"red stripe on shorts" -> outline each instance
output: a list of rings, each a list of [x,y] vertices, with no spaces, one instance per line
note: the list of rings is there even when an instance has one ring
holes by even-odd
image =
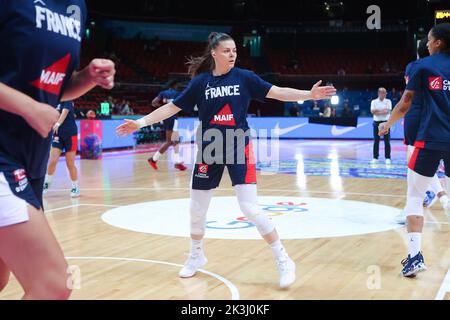
[[[79,136],[75,135],[71,137],[71,140],[72,144],[70,150],[66,151],[69,152],[76,152],[78,148],[78,137]]]
[[[245,149],[245,153],[247,170],[245,179],[245,183],[247,184],[256,183],[256,167],[254,155],[253,152],[252,143],[251,141],[246,145]]]

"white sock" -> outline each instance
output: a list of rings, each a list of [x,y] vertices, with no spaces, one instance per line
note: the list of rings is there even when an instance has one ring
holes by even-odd
[[[173,155],[173,159],[175,163],[179,163],[181,162],[179,153],[174,153]]]
[[[78,180],[74,180],[76,181],[72,181],[72,188],[78,188]]]
[[[439,200],[443,209],[445,209],[449,208],[450,203],[448,202],[450,201],[447,195],[444,195],[440,197]]]
[[[272,250],[274,256],[277,260],[283,258],[287,257],[287,255],[286,251],[281,242],[280,239],[278,239],[270,244],[270,246]]]
[[[193,254],[199,254],[203,252],[203,239],[201,240],[195,240],[191,239],[191,244],[190,253]]]
[[[49,184],[51,184],[53,175],[50,175],[46,174],[45,178],[45,182]]]
[[[433,177],[433,179],[430,185],[431,190],[437,195],[440,192],[444,191],[439,179],[436,173]]]
[[[159,157],[160,159],[161,154],[158,150],[153,156],[153,160],[156,161],[158,161]]]
[[[410,232],[412,233],[408,233],[408,244],[410,257],[412,258],[418,254],[421,250],[421,246],[422,234],[417,232]]]

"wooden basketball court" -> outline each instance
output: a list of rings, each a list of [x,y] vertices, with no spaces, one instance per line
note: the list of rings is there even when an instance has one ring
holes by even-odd
[[[159,170],[155,171],[147,163],[148,154],[128,151],[105,153],[102,160],[77,160],[80,174],[81,197],[74,200],[70,198],[70,184],[63,159],[59,163],[50,191],[45,196],[46,214],[77,279],[71,299],[325,299],[450,299],[450,229],[448,217],[438,203],[425,212],[426,223],[424,228],[423,251],[428,270],[413,279],[406,279],[400,276],[401,267],[400,262],[407,254],[404,226],[380,232],[333,237],[287,239],[283,241],[288,252],[297,264],[297,282],[286,291],[278,288],[278,274],[270,248],[263,240],[208,238],[208,230],[205,242],[205,252],[209,262],[199,274],[189,279],[180,279],[177,273],[187,257],[189,246],[189,234],[178,236],[139,232],[113,226],[101,219],[106,211],[124,206],[154,201],[189,198],[190,170],[178,173],[165,155],[159,163]],[[382,177],[350,177],[342,174],[341,163],[347,161],[364,168],[371,157],[371,141],[354,141],[350,142],[291,140],[281,142],[280,159],[289,161],[283,167],[289,167],[294,160],[294,171],[266,174],[258,171],[258,196],[308,198],[337,199],[336,205],[328,208],[330,215],[348,200],[402,209],[405,203],[406,179],[382,178],[383,174],[391,170],[382,163],[373,171]],[[394,165],[406,175],[404,160],[406,151],[400,142],[395,142],[393,150]],[[19,299],[22,291],[16,280],[12,277],[10,284],[0,295],[0,299]],[[310,160],[324,161],[315,173],[297,171],[299,159]],[[226,170],[220,186],[214,193],[215,197],[235,195]],[[352,212],[353,217],[358,217],[358,224],[364,224],[364,204],[359,212]],[[182,155],[193,151],[193,145],[182,145]],[[322,220],[318,217],[314,222],[319,230]],[[332,230],[333,225],[323,226]],[[324,168],[332,174],[323,173]],[[175,226],[178,221],[169,221]]]

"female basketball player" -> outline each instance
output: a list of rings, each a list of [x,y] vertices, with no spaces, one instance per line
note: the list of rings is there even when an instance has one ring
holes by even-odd
[[[55,171],[57,163],[63,151],[65,151],[66,164],[67,166],[72,184],[70,196],[74,198],[80,196],[80,192],[78,184],[78,173],[75,164],[75,159],[78,143],[77,129],[74,112],[74,103],[71,101],[67,101],[60,104],[57,108],[61,113],[60,117],[53,127],[52,147],[50,151],[50,158],[45,178],[43,192],[47,192],[52,182],[52,178]]]
[[[395,108],[389,121],[380,127],[380,134],[385,134],[393,124],[403,117],[409,109],[416,94],[421,92],[423,101],[419,128],[415,142],[415,148],[408,165],[411,171],[408,186],[406,207],[409,254],[407,258],[402,261],[403,267],[402,274],[406,277],[413,277],[419,272],[426,270],[423,256],[421,252],[421,242],[423,225],[424,221],[422,204],[423,200],[423,195],[432,181],[442,158],[445,164],[447,193],[450,188],[450,23],[433,26],[429,33],[427,45],[430,56],[416,61],[412,67],[406,88],[402,98]],[[448,200],[444,207],[449,208]]]
[[[78,72],[75,71],[79,62],[80,45],[87,14],[84,0],[15,1],[9,0],[0,0],[0,47],[2,51],[0,62],[0,289],[6,287],[11,270],[24,290],[24,299],[67,299],[71,292],[67,264],[64,255],[43,214],[42,195],[43,184],[50,147],[49,133],[60,115],[55,109],[60,100],[72,100],[82,95],[97,85],[107,89],[112,89],[115,71],[114,64],[108,60],[94,59],[89,66]]]
[[[404,142],[407,146],[407,163],[409,163],[412,154],[414,150],[414,146],[417,134],[420,124],[420,116],[421,114],[423,101],[421,91],[415,93],[414,98],[408,111],[404,117]],[[438,178],[437,174],[435,174],[433,180],[426,193],[423,203],[423,207],[431,207],[436,200],[439,199],[442,206],[446,205],[448,198]],[[429,55],[427,45],[428,39],[424,38],[419,42],[418,51],[418,57],[423,58]],[[406,84],[411,74],[412,68],[416,62],[415,60],[407,65],[405,72],[405,78]],[[407,213],[403,212],[399,220],[399,223],[405,223]],[[407,180],[409,180],[411,175],[412,170],[408,170],[407,175]]]
[[[179,136],[177,126],[178,121],[176,115],[175,115],[167,119],[163,120],[164,130],[165,128],[166,141],[153,156],[148,159],[148,163],[156,170],[158,169],[157,162],[161,155],[165,153],[170,146],[174,146],[174,156],[175,168],[181,171],[188,169],[183,163],[180,158],[179,153]],[[178,81],[174,80],[169,83],[169,89],[160,92],[157,97],[153,98],[152,105],[157,108],[158,108],[168,103],[173,101],[180,93],[178,87]]]
[[[179,273],[180,277],[192,277],[199,268],[208,262],[203,253],[203,239],[205,232],[206,215],[212,195],[212,190],[219,185],[225,165],[231,178],[241,210],[256,227],[264,239],[271,247],[276,260],[280,276],[280,286],[285,289],[295,281],[295,264],[288,256],[282,244],[272,221],[259,209],[257,200],[256,173],[250,137],[242,133],[249,129],[246,117],[249,104],[252,99],[262,100],[267,97],[284,101],[289,101],[329,99],[337,91],[331,86],[320,87],[321,81],[317,82],[310,91],[277,87],[263,80],[254,73],[250,71],[234,67],[237,56],[235,41],[228,35],[223,33],[212,33],[209,37],[209,43],[203,56],[190,59],[189,72],[193,77],[188,86],[172,103],[167,104],[148,115],[136,121],[127,120],[116,129],[117,135],[128,135],[142,127],[158,122],[175,114],[182,109],[190,113],[197,104],[202,127],[199,131],[203,137],[213,133],[223,135],[215,138],[225,141],[226,148],[216,150],[215,154],[208,154],[209,146],[214,142],[198,139],[199,151],[192,178],[190,211],[191,219],[191,248],[189,258]],[[231,140],[225,137],[228,128],[245,142],[235,146],[233,134]]]

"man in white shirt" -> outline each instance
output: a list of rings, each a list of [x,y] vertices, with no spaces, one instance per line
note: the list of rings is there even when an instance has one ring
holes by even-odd
[[[373,115],[374,122],[373,123],[374,143],[373,150],[373,158],[372,163],[377,163],[379,156],[379,147],[380,137],[378,134],[378,127],[380,123],[388,121],[392,108],[391,100],[386,98],[387,92],[385,88],[381,87],[378,90],[378,98],[371,101],[371,112]],[[391,159],[390,133],[389,133],[384,136],[385,154],[385,159],[387,165],[391,163],[390,157]]]

